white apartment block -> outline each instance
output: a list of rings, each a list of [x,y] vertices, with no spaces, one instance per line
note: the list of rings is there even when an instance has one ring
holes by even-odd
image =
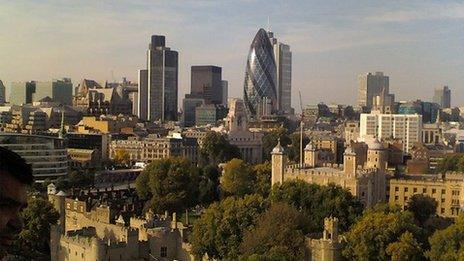
[[[393,138],[402,140],[404,151],[408,153],[414,143],[422,141],[422,116],[417,114],[361,114],[360,119],[360,138],[363,140],[371,138],[375,138],[384,139]]]

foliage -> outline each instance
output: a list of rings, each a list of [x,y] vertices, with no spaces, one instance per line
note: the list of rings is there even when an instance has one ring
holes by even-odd
[[[429,239],[430,246],[430,250],[425,255],[431,260],[449,261],[453,261],[464,260],[464,215],[460,215],[457,219],[455,224],[450,226],[445,229],[436,231]]]
[[[199,219],[195,221],[192,234],[190,236],[190,241],[192,245],[192,251],[196,256],[201,257],[208,253],[209,258],[223,259],[227,258],[232,259],[236,259],[239,255],[239,247],[243,238],[244,232],[252,229],[255,225],[256,220],[259,215],[264,212],[267,207],[266,201],[260,195],[248,195],[243,198],[228,197],[220,202],[216,202],[210,205],[203,213]]]
[[[323,222],[325,217],[332,216],[339,218],[339,229],[344,232],[350,227],[361,214],[363,209],[361,204],[358,200],[354,198],[350,192],[338,186],[333,185],[325,186],[321,186],[314,184],[310,184],[299,180],[294,181],[287,181],[279,185],[275,185],[271,191],[270,198],[272,202],[284,202],[295,207],[296,209],[301,210],[303,214],[307,219],[308,223],[307,232],[321,232],[323,229]]]
[[[441,160],[440,160],[437,168],[437,172],[439,173],[443,173],[453,171],[459,171],[463,172],[464,170],[464,156],[461,154],[455,154],[446,156]]]
[[[300,133],[301,132],[297,131],[290,136],[291,141],[291,145],[286,148],[288,157],[289,160],[295,162],[299,162],[300,158]],[[309,138],[303,133],[303,149],[309,142]]]
[[[408,211],[401,211],[398,209],[391,209],[387,207],[382,207],[366,211],[362,217],[355,223],[345,235],[347,243],[342,253],[349,260],[389,260],[393,257],[391,255],[393,250],[400,250],[404,253],[399,253],[397,257],[405,256],[407,255],[416,257],[417,253],[415,248],[419,245],[415,241],[423,238],[424,234],[423,230],[415,224],[415,221],[412,213]],[[407,240],[409,236],[407,234],[401,237],[406,232],[410,232],[415,240]],[[412,250],[409,252],[405,251]]]
[[[253,189],[254,177],[249,166],[246,163],[239,159],[233,159],[227,163],[224,168],[224,173],[221,179],[221,190],[222,196],[238,196],[240,197],[252,193]]]
[[[219,200],[219,179],[220,173],[216,166],[208,165],[201,170],[199,185],[199,191],[198,200],[200,204],[204,205],[208,205],[213,202]]]
[[[49,255],[50,227],[51,225],[56,224],[59,218],[59,214],[49,202],[45,199],[36,197],[38,198],[30,198],[28,201],[28,206],[24,210],[22,214],[24,223],[24,228],[15,239],[12,248],[12,253],[22,259],[29,260],[35,259],[39,256]]]
[[[289,137],[286,132],[288,131],[284,128],[280,128],[275,130],[274,130],[265,134],[262,139],[263,155],[264,160],[270,160],[271,152],[273,148],[277,145],[279,139],[282,146],[286,146],[292,143]]]
[[[304,260],[305,238],[303,231],[306,225],[305,219],[301,213],[293,207],[284,203],[275,203],[265,212],[259,217],[255,228],[246,232],[241,246],[243,257],[247,258],[253,256],[253,259],[267,260],[271,259],[276,260]]]
[[[436,214],[437,201],[429,196],[420,194],[414,194],[410,199],[408,203],[408,210],[412,212],[415,218],[420,224],[424,224],[424,222],[428,220],[431,216]]]
[[[267,162],[260,164],[259,164],[252,166],[252,172],[254,175],[255,182],[254,183],[254,192],[263,196],[264,197],[268,197],[269,194],[271,189],[271,162],[267,161]]]
[[[198,193],[199,173],[198,169],[194,166],[185,158],[180,158],[175,157],[157,160],[148,165],[144,171],[136,178],[136,189],[138,194],[141,198],[150,199],[147,205],[157,213],[162,213],[166,210],[172,212],[182,213],[185,209],[196,205],[198,201]]]
[[[202,140],[202,145],[200,149],[200,165],[203,166],[210,164],[214,165],[218,165],[220,163],[226,162],[234,158],[242,158],[239,149],[235,146],[230,144],[225,135],[216,132],[210,131],[205,136]]]
[[[389,244],[387,248],[386,253],[391,256],[391,261],[401,261],[405,260],[412,261],[417,261],[423,259],[421,246],[414,237],[414,236],[411,232],[407,231],[402,234],[399,240],[393,243]]]
[[[113,160],[118,164],[121,165],[128,165],[130,162],[130,156],[128,152],[126,150],[122,149],[119,149],[115,151],[115,155]]]

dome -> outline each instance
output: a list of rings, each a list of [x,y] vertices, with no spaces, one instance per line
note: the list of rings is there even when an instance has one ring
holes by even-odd
[[[368,149],[375,150],[381,150],[383,149],[383,145],[382,144],[378,139],[374,139],[374,141],[372,143],[368,144]]]
[[[313,144],[311,143],[313,142],[309,142],[305,147],[304,151],[305,150],[315,150],[315,148]]]
[[[274,147],[271,153],[272,154],[281,154],[285,151],[284,150],[280,143],[280,139],[279,139],[277,144],[276,147]]]
[[[351,146],[348,146],[345,150],[344,154],[356,155],[354,154],[356,154]]]

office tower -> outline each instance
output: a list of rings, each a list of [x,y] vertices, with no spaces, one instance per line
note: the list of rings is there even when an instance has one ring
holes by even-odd
[[[451,91],[448,86],[443,86],[445,87],[435,89],[434,94],[433,101],[441,106],[441,108],[450,108],[451,106]]]
[[[226,109],[228,106],[228,81],[224,80],[221,81],[222,91],[222,104]]]
[[[215,66],[191,66],[191,96],[198,98],[203,98],[206,104],[222,104],[222,78],[222,68]]]
[[[244,100],[247,112],[247,117],[254,119],[256,119],[260,117],[263,110],[263,99],[266,98],[271,101],[273,110],[277,110],[277,100],[276,63],[274,57],[273,47],[267,34],[264,29],[259,29],[251,44],[248,56],[246,67],[244,85]]]
[[[146,119],[152,121],[166,121],[177,120],[178,78],[178,53],[165,46],[165,36],[153,35],[147,53],[147,67],[146,77],[142,69],[139,73],[139,83],[147,80],[147,96],[141,89],[139,99],[139,113],[142,119]],[[144,107],[146,103],[146,117],[144,117]],[[142,83],[140,87],[145,88]]]
[[[195,125],[196,121],[196,108],[204,104],[205,103],[204,99],[200,98],[195,98],[189,97],[189,95],[182,100],[183,105],[183,111],[182,118],[183,126],[186,127],[190,127]]]
[[[403,143],[403,149],[407,154],[409,151],[416,142],[420,142],[422,139],[421,130],[422,132],[422,116],[417,114],[366,114],[362,113],[360,117],[360,138],[366,140],[375,138],[384,139],[394,138],[395,139],[400,139]]]
[[[277,110],[282,113],[287,114],[292,113],[291,102],[291,85],[292,63],[292,53],[289,45],[279,42],[274,36],[273,32],[268,31],[268,34],[273,48],[276,65],[276,75],[277,97]]]
[[[56,80],[44,82],[36,82],[35,92],[33,97],[33,101],[39,101],[46,97],[50,97],[54,102],[65,105],[72,105],[72,97],[73,99],[72,92],[73,86],[70,78],[65,78]]]
[[[0,105],[3,105],[6,101],[6,93],[5,95],[6,90],[4,85],[2,81],[0,79]]]
[[[34,102],[33,101],[33,96],[35,92],[36,85],[34,81],[30,81],[32,82],[14,82],[10,83],[9,98],[9,100],[10,104],[19,105],[21,105]]]
[[[148,120],[148,70],[144,69],[146,70],[139,70],[138,73],[138,97],[137,101],[138,113],[138,117],[143,120]]]
[[[383,91],[386,96],[389,92],[389,76],[384,76],[383,72],[375,72],[375,74],[369,73],[358,76],[359,85],[358,102],[358,106],[364,107],[368,110],[371,110],[373,108],[374,98],[377,96],[381,96]]]

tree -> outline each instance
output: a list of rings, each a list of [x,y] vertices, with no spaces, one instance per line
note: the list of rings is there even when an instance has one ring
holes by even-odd
[[[214,165],[218,165],[220,163],[226,162],[234,158],[241,158],[240,150],[235,146],[230,144],[225,135],[216,132],[210,131],[205,136],[202,140],[202,144],[200,150],[200,165],[203,166],[210,164]]]
[[[24,228],[15,239],[12,249],[13,254],[25,260],[31,260],[36,259],[41,256],[45,256],[49,255],[50,247],[49,249],[50,235],[50,226],[56,224],[59,218],[59,214],[49,202],[45,199],[37,197],[37,198],[28,198],[28,206],[24,209],[23,214]]]
[[[72,188],[87,188],[93,186],[95,179],[95,172],[87,170],[83,171],[79,171],[75,170],[69,173],[68,178],[69,182],[68,186]]]
[[[293,207],[284,203],[275,203],[265,212],[258,218],[255,228],[246,232],[241,247],[243,257],[248,258],[252,256],[256,259],[265,260],[273,259],[274,260],[304,260],[305,238],[303,232],[306,225],[305,219],[301,213]]]
[[[114,161],[118,164],[123,165],[128,165],[130,162],[130,156],[128,152],[126,150],[122,149],[119,149],[115,151]]]
[[[415,218],[421,225],[425,223],[431,216],[436,214],[437,203],[434,199],[429,196],[420,194],[415,194],[409,200],[407,209],[412,212]]]
[[[240,254],[239,248],[242,241],[244,232],[252,229],[255,225],[256,220],[259,215],[264,212],[267,207],[266,201],[260,195],[248,195],[243,198],[229,197],[222,201],[211,204],[203,213],[199,219],[194,222],[193,230],[190,239],[193,254],[199,257],[203,257],[206,253],[210,258],[223,259],[236,259]]]
[[[453,261],[464,260],[464,215],[460,215],[454,224],[442,230],[438,230],[429,238],[430,248],[426,255],[430,260],[445,261]]]
[[[216,166],[211,165],[207,165],[202,169],[200,177],[199,186],[199,193],[198,200],[200,204],[206,206],[215,201],[219,200],[219,181],[220,173]]]
[[[347,242],[342,254],[349,260],[391,260],[393,250],[402,250],[396,257],[403,257],[408,255],[416,257],[417,253],[416,248],[419,244],[416,240],[423,238],[424,233],[420,227],[416,226],[414,218],[412,213],[408,211],[401,211],[398,209],[392,209],[385,207],[366,211],[362,217],[355,223],[345,235]],[[407,234],[402,237],[405,232],[410,232],[412,236],[412,240]]]
[[[253,189],[254,178],[250,168],[246,163],[239,159],[233,159],[227,163],[224,168],[224,173],[221,179],[221,192],[223,196],[229,196],[231,195],[240,197],[248,194],[252,193]]]
[[[391,256],[391,261],[401,261],[405,260],[412,261],[417,261],[423,259],[422,250],[421,246],[414,237],[412,233],[407,231],[401,235],[399,241],[389,244],[387,248],[386,253]]]
[[[282,146],[286,146],[292,143],[287,133],[287,130],[284,128],[280,128],[275,130],[274,130],[267,133],[263,136],[262,140],[263,154],[263,158],[266,160],[270,160],[271,152],[273,148],[277,145],[279,139]]]
[[[196,205],[198,201],[198,188],[199,176],[198,169],[190,163],[187,159],[183,158],[174,157],[172,158],[167,158],[154,161],[146,167],[146,169],[136,178],[136,189],[138,194],[141,198],[150,199],[148,203],[147,207],[153,209],[155,213],[162,213],[166,211],[182,213],[185,209]]]
[[[312,184],[299,180],[287,181],[273,187],[271,191],[270,198],[272,202],[284,202],[292,206],[301,211],[308,221],[307,232],[322,232],[324,218],[330,216],[334,216],[339,218],[339,229],[344,232],[350,227],[361,214],[363,210],[362,204],[358,200],[354,198],[350,192],[338,186],[333,185],[325,186],[321,186],[316,184]]]
[[[269,194],[271,189],[271,162],[267,161],[267,162],[260,164],[259,164],[252,166],[252,172],[254,176],[255,181],[253,186],[254,188],[254,193],[260,194],[264,197],[268,197]]]
[[[451,171],[464,171],[464,156],[461,154],[454,154],[452,155],[446,156],[441,160],[439,162],[437,169],[438,173],[443,173]]]
[[[288,157],[289,160],[295,162],[299,162],[300,156],[300,139],[301,139],[299,131],[297,131],[290,136],[291,141],[291,145],[286,148]],[[303,149],[309,142],[309,138],[303,133]]]

